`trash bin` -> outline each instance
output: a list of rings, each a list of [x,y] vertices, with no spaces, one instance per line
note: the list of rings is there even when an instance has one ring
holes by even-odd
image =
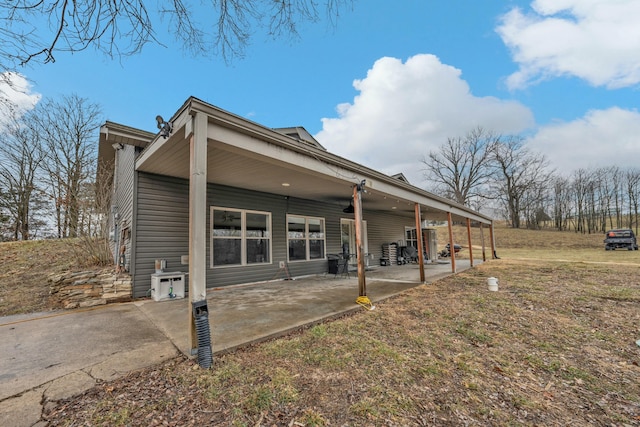
[[[330,255],[332,254],[328,255],[328,273],[331,274],[337,275],[338,273],[339,257],[338,255]]]

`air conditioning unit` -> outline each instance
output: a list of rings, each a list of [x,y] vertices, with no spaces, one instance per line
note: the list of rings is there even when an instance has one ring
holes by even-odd
[[[162,273],[151,274],[151,297],[156,301],[161,301],[184,298],[185,296],[185,274],[180,272],[166,272]]]

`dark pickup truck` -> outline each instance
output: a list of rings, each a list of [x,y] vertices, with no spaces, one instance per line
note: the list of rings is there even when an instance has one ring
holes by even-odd
[[[638,250],[638,246],[636,238],[632,230],[630,229],[614,229],[606,232],[606,237],[604,240],[605,246],[605,250],[614,250],[618,248],[625,248],[628,250]]]

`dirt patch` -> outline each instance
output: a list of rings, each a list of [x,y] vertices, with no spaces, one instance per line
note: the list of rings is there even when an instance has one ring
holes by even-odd
[[[216,358],[212,370],[203,370],[182,357],[96,387],[83,394],[50,406],[45,416],[50,426],[250,425],[254,426],[415,425],[591,425],[640,426],[640,348],[635,341],[640,339],[640,278],[638,266],[501,259],[432,284],[421,286],[377,305],[375,311],[366,311],[285,337]],[[486,279],[491,276],[499,278],[499,292],[488,292]]]
[[[20,242],[6,242],[0,243],[0,316],[51,310],[54,306],[49,300],[49,288],[46,277],[53,273],[61,273],[74,268],[76,261],[73,248],[74,241],[70,239],[49,240]]]

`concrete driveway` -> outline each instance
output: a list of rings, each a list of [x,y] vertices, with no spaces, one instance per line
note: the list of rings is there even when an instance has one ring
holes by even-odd
[[[191,309],[187,299],[168,301],[141,300],[89,309],[4,317],[0,319],[0,426],[15,427],[46,425],[40,421],[43,405],[81,393],[101,381],[113,380],[131,371],[154,365],[183,353],[190,355],[188,323]],[[207,296],[213,349],[214,353],[229,351],[241,346],[282,335],[298,328],[355,310],[363,310],[355,301],[358,295],[358,283],[355,273],[349,277],[329,275],[212,289]],[[417,264],[379,268],[367,273],[367,294],[374,303],[421,284]],[[449,263],[425,266],[427,284],[452,273]],[[458,272],[470,267],[468,260],[456,260]]]

